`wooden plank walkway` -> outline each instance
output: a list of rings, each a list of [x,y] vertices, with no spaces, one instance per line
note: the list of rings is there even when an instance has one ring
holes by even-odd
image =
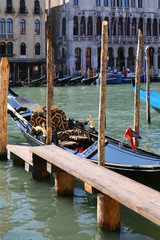
[[[26,161],[34,167],[34,161],[38,158],[40,163],[45,160],[46,162],[46,171],[47,169],[47,163],[51,165],[59,168],[90,185],[104,194],[109,196],[124,205],[141,215],[160,226],[160,192],[159,192],[139,183],[103,167],[97,165],[87,160],[74,155],[56,146],[51,145],[47,145],[38,147],[23,146],[15,145],[8,145],[7,148],[9,151],[20,157]]]

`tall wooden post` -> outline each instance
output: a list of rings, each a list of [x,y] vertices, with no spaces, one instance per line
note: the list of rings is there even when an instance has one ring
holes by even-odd
[[[98,163],[99,165],[104,167],[105,165],[105,123],[106,101],[106,68],[107,70],[106,61],[107,57],[108,41],[108,22],[104,21],[102,24],[102,30],[101,51],[101,72],[100,87],[100,91],[99,112],[99,117],[98,138]],[[103,229],[108,230],[112,231],[115,230],[120,229],[120,203],[106,195],[100,193],[98,194],[97,195],[97,223],[100,228],[105,228]]]
[[[145,50],[146,54],[146,113],[147,123],[150,123],[151,122],[150,113],[150,65],[149,50],[149,46],[147,46]]]
[[[2,58],[0,65],[0,159],[6,159],[7,155],[7,148],[6,150],[7,142],[7,108],[8,94],[9,76],[9,66],[7,58]]]
[[[140,89],[141,71],[141,62],[142,58],[143,40],[143,35],[140,29],[139,28],[138,39],[137,55],[136,58],[136,66],[135,83],[135,90],[134,107],[134,131],[139,134],[139,118],[140,112],[139,114],[140,104]],[[134,143],[137,148],[139,146],[139,142],[138,138],[134,138]]]
[[[46,103],[47,109],[46,122],[47,126],[46,127],[47,131],[46,142],[47,145],[50,145],[52,141],[52,130],[51,113],[51,108],[53,104],[53,58],[52,41],[52,33],[49,31],[47,31],[47,105]]]

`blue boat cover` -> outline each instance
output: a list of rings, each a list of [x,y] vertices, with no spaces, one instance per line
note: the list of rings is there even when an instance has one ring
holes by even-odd
[[[156,93],[157,92],[150,91],[150,106],[158,110],[160,110],[160,94]],[[146,102],[146,90],[140,89],[140,99],[145,102]],[[133,86],[133,91],[135,94],[135,86]]]

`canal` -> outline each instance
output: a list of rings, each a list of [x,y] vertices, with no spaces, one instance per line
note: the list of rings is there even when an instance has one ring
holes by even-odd
[[[56,196],[54,192],[54,178],[53,176],[47,181],[38,182],[32,179],[31,173],[25,172],[24,168],[13,166],[11,161],[4,161],[0,163],[0,239],[11,240],[63,240],[116,240],[120,239],[125,240],[159,240],[160,232],[160,228],[132,211],[121,205],[121,229],[120,233],[112,233],[104,232],[97,228],[96,206],[96,195],[90,195],[83,190],[83,183],[76,179],[74,197],[72,198]],[[128,126],[133,127],[134,107],[134,96],[130,84],[122,85],[107,85],[106,113],[106,134],[118,139],[126,142],[123,136]],[[54,92],[54,105],[62,109],[66,112],[67,118],[71,117],[81,121],[86,121],[91,113],[97,129],[98,125],[99,91],[99,86],[75,86],[73,87],[55,87]],[[145,104],[140,101],[140,134],[143,138],[140,142],[140,147],[147,150],[160,154],[160,143],[159,139],[160,133],[160,116],[155,110],[151,109],[151,125],[146,124]],[[27,88],[15,88],[14,91],[21,95],[25,96],[35,102],[44,105],[46,101],[46,88]],[[26,142],[18,128],[8,116],[8,144]],[[160,93],[160,83],[151,83],[151,90],[155,91]],[[160,183],[157,183],[159,190]],[[145,88],[145,84],[141,85]]]

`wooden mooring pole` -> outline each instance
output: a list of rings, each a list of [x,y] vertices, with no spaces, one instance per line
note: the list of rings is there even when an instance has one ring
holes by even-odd
[[[101,51],[101,69],[100,90],[99,111],[99,117],[98,138],[98,164],[103,167],[105,166],[105,127],[106,99],[106,67],[107,69],[106,62],[107,58],[108,40],[108,22],[104,21],[102,24],[102,30]],[[104,229],[107,230],[113,231],[114,230],[120,229],[120,203],[113,199],[111,197],[101,193],[97,193],[97,223],[99,227]]]
[[[52,125],[51,114],[51,110],[53,103],[53,75],[54,77],[53,70],[53,58],[52,41],[52,33],[49,31],[47,31],[47,105],[46,103],[47,109],[46,122],[47,126],[46,127],[47,131],[46,142],[47,145],[50,145],[52,141]]]
[[[135,84],[135,90],[134,107],[134,131],[139,134],[139,119],[140,111],[139,113],[140,107],[140,89],[141,71],[141,62],[142,58],[143,40],[143,35],[140,29],[139,28],[138,37],[138,45],[137,49],[136,64]],[[139,146],[139,142],[138,138],[134,138],[134,143],[137,148]]]
[[[0,160],[6,159],[7,155],[7,148],[6,150],[7,144],[7,106],[8,94],[9,76],[9,66],[8,61],[6,57],[3,57],[0,64]]]
[[[145,50],[146,54],[146,115],[147,123],[150,123],[151,122],[150,111],[150,65],[149,50],[149,46],[147,46]]]

